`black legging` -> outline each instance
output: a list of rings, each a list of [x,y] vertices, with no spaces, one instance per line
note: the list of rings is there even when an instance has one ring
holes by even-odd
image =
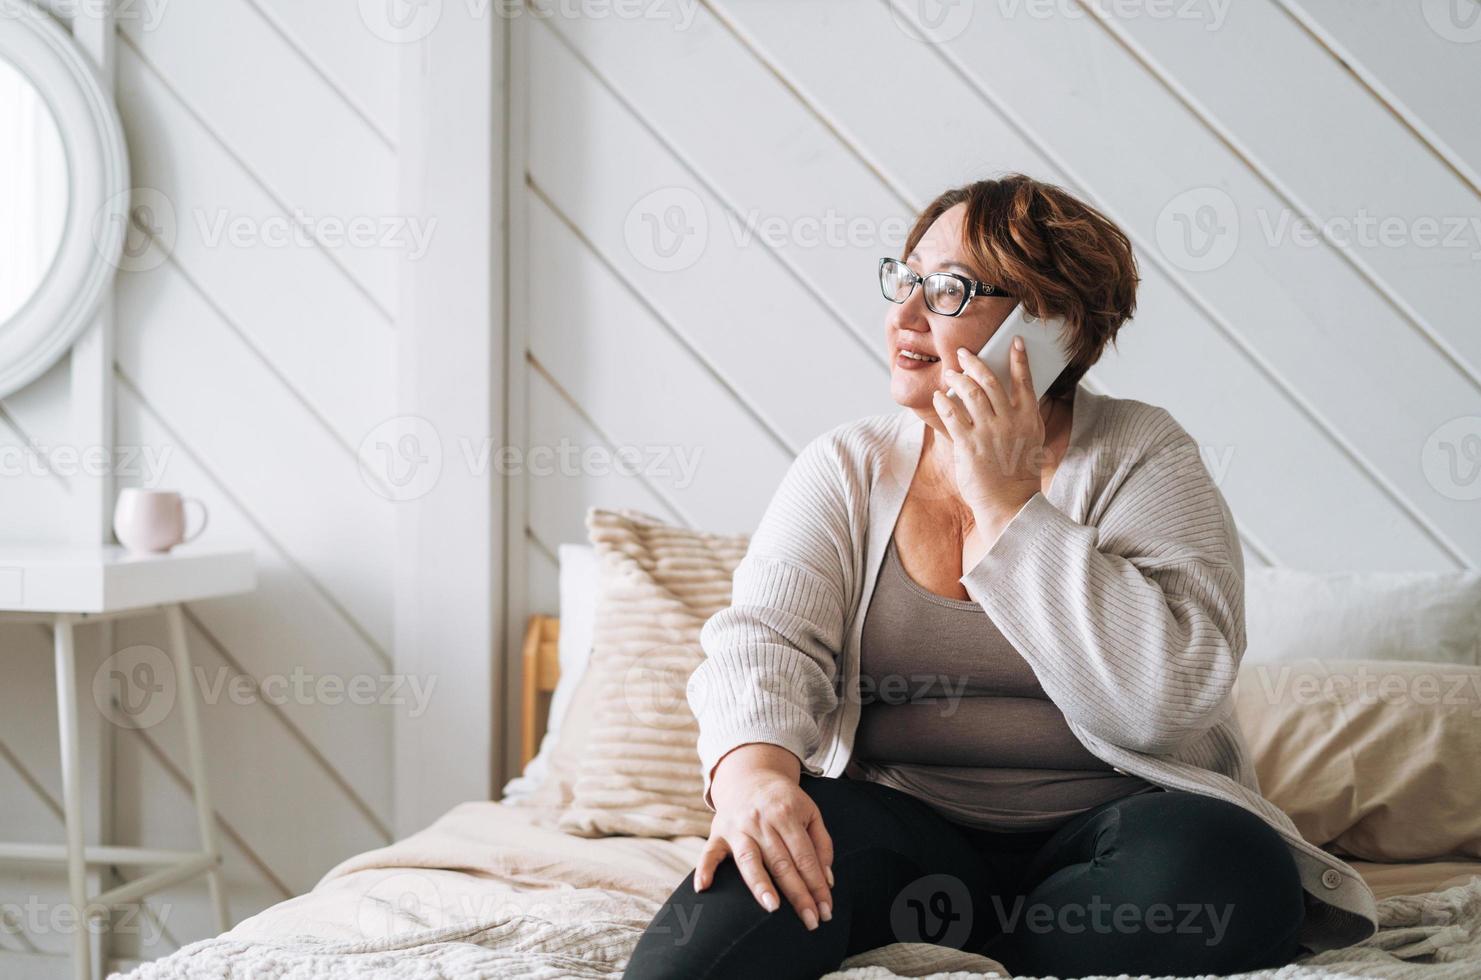
[[[1002,834],[955,825],[909,794],[862,780],[802,776],[801,786],[818,805],[834,844],[833,918],[810,933],[786,901],[772,914],[760,907],[730,858],[723,862],[705,894],[694,892],[692,871],[672,894],[638,943],[625,976],[637,980],[657,978],[815,978],[836,968],[847,956],[895,942],[926,942],[980,952],[1020,976],[1227,974],[1285,965],[1296,956],[1305,903],[1296,866],[1281,838],[1257,817],[1236,805],[1190,793],[1158,790],[1115,800],[1080,814],[1053,831]]]

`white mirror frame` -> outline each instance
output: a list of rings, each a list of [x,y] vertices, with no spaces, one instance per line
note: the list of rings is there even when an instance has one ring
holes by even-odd
[[[8,60],[34,85],[56,120],[68,165],[66,219],[56,255],[48,271],[24,306],[0,326],[0,398],[24,387],[54,365],[88,327],[120,263],[129,217],[129,170],[122,125],[113,102],[99,80],[91,61],[68,34],[47,14],[25,0],[0,0],[0,57]]]

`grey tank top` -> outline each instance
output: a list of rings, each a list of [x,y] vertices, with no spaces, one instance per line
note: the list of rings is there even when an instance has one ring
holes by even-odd
[[[977,603],[934,594],[911,579],[901,563],[891,538],[868,608],[861,638],[861,710],[851,774],[896,788],[920,799],[954,822],[984,829],[1026,831],[1050,829],[1095,805],[1157,787],[1137,777],[1121,774],[1089,752],[1071,732],[1061,711],[1048,697],[1030,667]]]

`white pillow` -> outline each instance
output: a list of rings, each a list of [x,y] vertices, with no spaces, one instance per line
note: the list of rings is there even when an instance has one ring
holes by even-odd
[[[546,730],[537,753],[520,776],[514,778],[504,788],[503,800],[511,802],[531,795],[549,775],[549,760],[576,687],[589,661],[593,641],[598,569],[594,547],[586,544],[561,544],[558,548],[560,623],[558,650],[560,676],[551,703]]]
[[[1481,665],[1481,572],[1449,572],[1319,573],[1253,566],[1246,569],[1247,663],[1278,662],[1298,659],[1420,661]]]

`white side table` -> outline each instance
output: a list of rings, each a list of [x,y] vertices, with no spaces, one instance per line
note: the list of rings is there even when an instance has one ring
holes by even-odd
[[[200,874],[206,874],[218,925],[223,931],[230,927],[221,870],[194,684],[181,603],[251,591],[257,580],[251,551],[198,551],[185,547],[167,555],[132,555],[116,547],[0,547],[0,622],[44,622],[53,626],[66,838],[65,846],[0,842],[0,860],[64,862],[68,867],[69,894],[80,924],[112,905],[129,903]],[[200,838],[199,851],[176,851],[116,846],[85,846],[74,627],[79,624],[163,613],[176,679],[177,700],[182,714]],[[87,895],[87,865],[158,866],[158,870],[97,895]],[[74,944],[74,970],[79,980],[93,977],[88,929],[79,926]]]

